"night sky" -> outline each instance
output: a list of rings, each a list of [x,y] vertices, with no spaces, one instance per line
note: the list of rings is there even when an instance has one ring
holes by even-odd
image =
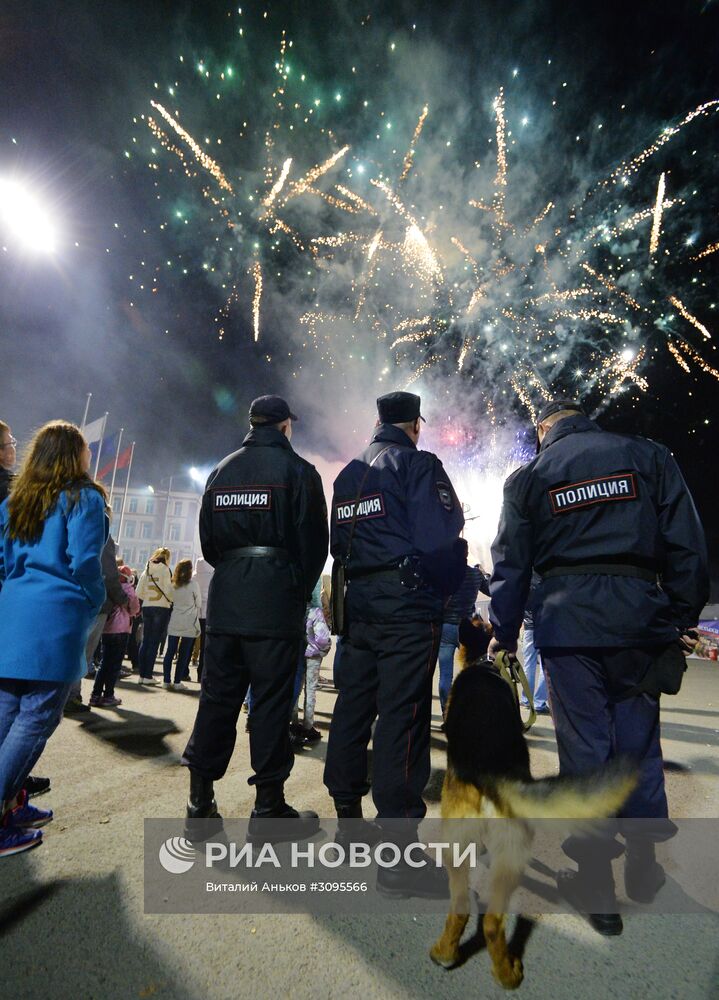
[[[711,112],[691,123],[648,162],[622,176],[626,192],[594,188],[623,161],[628,162],[696,107],[719,97],[718,4],[711,2],[468,2],[438,5],[399,3],[288,3],[64,2],[6,3],[0,8],[0,178],[23,180],[56,220],[59,244],[52,256],[27,252],[0,227],[0,413],[21,441],[40,423],[59,416],[80,422],[87,392],[94,393],[90,419],[110,410],[109,428],[137,441],[136,478],[151,483],[191,465],[207,467],[239,444],[250,399],[264,392],[284,392],[303,418],[293,441],[299,450],[336,464],[357,451],[372,427],[374,396],[403,384],[426,361],[429,371],[416,381],[433,428],[427,442],[445,458],[460,439],[463,463],[506,462],[507,440],[518,441],[531,421],[511,376],[537,401],[524,367],[528,360],[547,385],[583,396],[604,427],[651,436],[672,448],[693,491],[716,552],[716,377],[701,366],[719,369],[719,251],[693,260],[719,240],[719,116]],[[623,300],[596,306],[601,315],[576,321],[575,300],[531,307],[519,339],[506,310],[577,285],[568,242],[587,232],[603,227],[587,261],[620,282]],[[294,164],[274,208],[293,190],[291,184],[347,144],[352,148],[306,193],[276,213],[295,234],[271,229],[259,206],[291,155]],[[497,192],[496,97],[502,87],[506,109],[507,203],[505,232],[482,214]],[[207,173],[150,101],[160,102],[224,171],[232,196]],[[667,188],[658,249],[649,255],[650,216],[634,228],[620,229],[628,215],[655,207],[660,174]],[[339,183],[379,214],[348,213],[326,199]],[[404,257],[414,219],[427,280],[415,282]],[[482,265],[483,294],[471,311],[472,265],[449,238],[456,235]],[[398,191],[409,214],[382,215],[385,195],[372,178]],[[372,240],[380,230],[389,251],[367,281]],[[633,375],[618,367],[597,376],[605,356],[637,358]],[[311,240],[349,231],[355,243],[336,249]],[[257,341],[253,313],[257,267],[264,274]],[[672,294],[712,337],[667,305]],[[550,198],[555,206],[534,232],[527,227]],[[409,161],[410,142],[424,105],[429,112]],[[183,161],[147,127],[151,114]],[[314,311],[335,317],[312,326],[299,318]],[[397,329],[421,334],[396,350]],[[424,327],[400,324],[425,312],[432,318]],[[352,318],[365,281],[366,309]],[[485,209],[467,207],[473,192]],[[292,45],[281,55],[282,30]]]

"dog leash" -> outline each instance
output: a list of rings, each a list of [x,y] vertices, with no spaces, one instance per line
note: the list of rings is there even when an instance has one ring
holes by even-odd
[[[519,708],[519,697],[516,686],[519,684],[529,705],[529,715],[527,721],[523,723],[523,729],[526,733],[533,725],[537,719],[534,703],[533,693],[530,689],[526,674],[518,658],[504,650],[500,650],[495,657],[494,663],[503,679],[512,687],[515,699]]]

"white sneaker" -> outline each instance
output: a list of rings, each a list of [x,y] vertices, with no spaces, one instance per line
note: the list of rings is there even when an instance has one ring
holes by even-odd
[[[169,690],[173,689],[173,684],[168,682],[164,682],[162,686],[163,686],[164,689]]]
[[[151,686],[157,686],[159,683],[159,681],[153,677],[149,678],[142,678],[138,681],[140,685]]]
[[[188,686],[181,682],[178,682],[174,684],[174,689],[177,690],[188,690]]]

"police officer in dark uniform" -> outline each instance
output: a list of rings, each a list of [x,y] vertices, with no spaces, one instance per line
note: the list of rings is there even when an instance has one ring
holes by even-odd
[[[224,776],[235,746],[237,720],[250,683],[253,697],[250,752],[256,796],[252,818],[290,818],[304,820],[308,836],[319,827],[316,813],[299,814],[284,802],[283,787],[294,762],[289,729],[294,680],[303,637],[306,606],[324,566],[328,548],[327,511],[320,477],[314,467],[295,453],[290,444],[292,421],[297,419],[283,398],[265,395],[253,401],[249,412],[251,428],[240,449],[224,459],[208,478],[200,515],[200,538],[204,557],[215,569],[208,596],[206,651],[199,706],[193,732],[181,762],[190,769],[191,784],[187,815],[189,819],[218,816],[212,782]],[[305,829],[295,821],[294,834]]]
[[[338,694],[329,735],[324,780],[341,820],[362,817],[361,799],[369,790],[367,749],[374,720],[372,793],[380,824],[392,818],[410,819],[415,828],[427,810],[421,794],[430,775],[430,732],[432,680],[439,644],[444,603],[462,582],[466,566],[466,542],[459,537],[464,523],[461,506],[439,458],[416,447],[420,434],[420,397],[407,392],[393,392],[377,399],[379,421],[368,449],[344,468],[335,481],[331,517],[331,552],[345,567],[347,586],[345,605],[346,628],[342,659],[335,676]],[[381,891],[431,895],[445,892],[444,870],[397,868],[379,870],[378,887]]]
[[[515,649],[534,568],[541,579],[531,597],[536,646],[540,649],[548,683],[562,775],[591,773],[615,755],[628,755],[640,764],[639,782],[619,816],[661,821],[634,825],[635,835],[627,838],[625,885],[629,898],[649,903],[665,880],[662,867],[655,860],[654,843],[670,835],[664,782],[659,723],[659,693],[677,689],[685,664],[686,632],[694,626],[708,597],[708,563],[703,531],[692,498],[672,455],[664,446],[640,437],[605,432],[572,400],[560,399],[547,404],[538,415],[538,456],[506,479],[499,532],[494,542],[490,616],[496,632],[489,652]],[[603,904],[589,919],[600,934],[621,934],[610,861],[622,850],[611,838],[571,838],[564,845],[565,852],[578,863],[578,871],[559,872],[559,890],[581,911],[587,898]]]

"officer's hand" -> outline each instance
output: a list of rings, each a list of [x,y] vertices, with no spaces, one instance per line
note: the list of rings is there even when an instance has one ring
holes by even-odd
[[[504,650],[512,654],[516,653],[517,647],[517,641],[510,643],[502,643],[496,638],[491,638],[487,651],[487,655],[490,657],[495,657],[500,651]]]
[[[696,630],[689,630],[679,635],[679,643],[685,655],[691,654],[699,643],[699,637]]]

